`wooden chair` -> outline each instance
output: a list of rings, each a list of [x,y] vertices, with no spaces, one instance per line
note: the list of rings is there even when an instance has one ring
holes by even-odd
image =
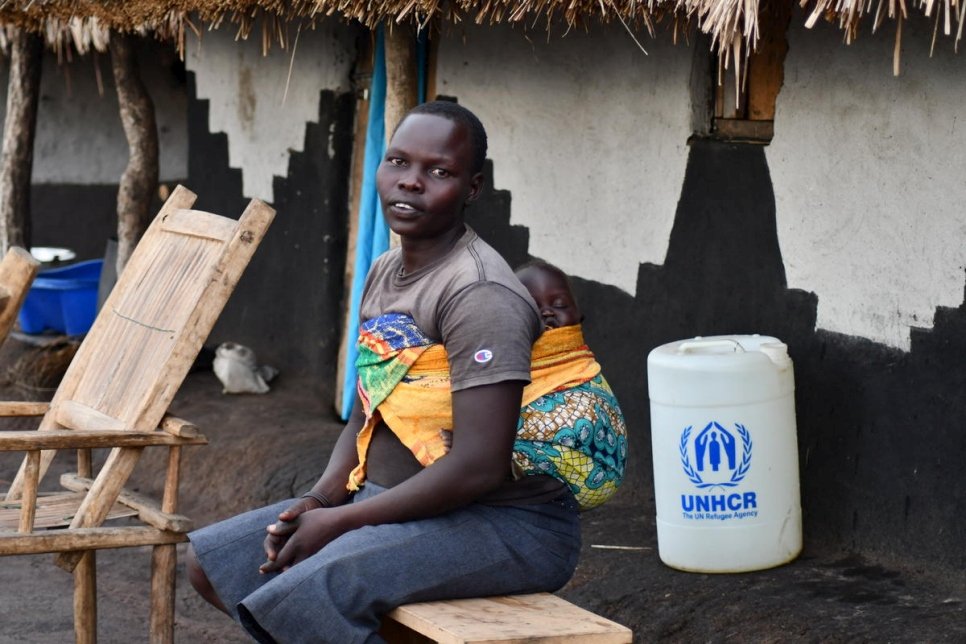
[[[18,314],[41,264],[28,252],[21,247],[10,247],[0,263],[0,344],[7,338],[17,318]]]
[[[0,403],[0,416],[43,415],[37,431],[0,431],[0,451],[25,451],[27,455],[0,508],[0,556],[56,552],[56,564],[74,574],[75,635],[78,643],[96,642],[95,553],[96,549],[153,545],[150,642],[173,642],[174,610],[175,543],[185,541],[192,522],[176,513],[181,447],[207,442],[190,423],[166,416],[166,411],[273,217],[273,209],[254,199],[238,221],[190,209],[196,196],[180,185],[172,194],[146,232],[73,359],[50,403]],[[167,470],[161,503],[122,489],[145,446],[168,446]],[[59,449],[77,449],[77,473],[61,477],[62,492],[38,495],[38,486],[55,453]],[[112,448],[95,477],[91,453],[92,448]],[[131,516],[126,525],[104,525],[107,519]],[[66,529],[49,530],[66,524]]]

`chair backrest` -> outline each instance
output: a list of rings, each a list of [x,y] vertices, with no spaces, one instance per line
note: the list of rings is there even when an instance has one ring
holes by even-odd
[[[12,328],[25,298],[38,272],[40,264],[29,252],[19,247],[10,247],[0,263],[0,344],[6,339]]]
[[[197,196],[180,186],[171,195],[142,238],[65,373],[39,429],[103,429],[149,431],[156,429],[274,216],[274,210],[259,200],[252,200],[238,221],[190,209]],[[113,449],[70,527],[96,527],[105,517],[138,459],[139,449]],[[8,501],[20,497],[24,466],[8,491]],[[41,460],[41,478],[54,455],[46,451]]]

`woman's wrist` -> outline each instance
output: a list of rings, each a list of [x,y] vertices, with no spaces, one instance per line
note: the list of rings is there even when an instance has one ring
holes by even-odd
[[[334,505],[326,495],[316,491],[310,490],[299,497],[305,499],[313,499],[319,504],[319,508],[328,508]]]

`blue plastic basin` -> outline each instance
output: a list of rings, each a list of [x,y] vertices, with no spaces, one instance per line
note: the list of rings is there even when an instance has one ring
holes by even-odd
[[[18,317],[20,328],[24,333],[35,334],[50,330],[70,335],[83,335],[89,330],[96,315],[98,286],[103,260],[97,259],[77,263],[66,267],[46,270],[39,273],[29,291]]]

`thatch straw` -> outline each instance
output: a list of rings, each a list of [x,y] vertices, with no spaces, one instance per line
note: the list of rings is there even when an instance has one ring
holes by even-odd
[[[106,51],[111,31],[151,33],[160,39],[176,42],[182,51],[187,30],[200,35],[200,24],[214,29],[230,22],[239,38],[248,38],[259,25],[263,50],[275,45],[287,48],[290,44],[285,24],[294,21],[311,26],[321,17],[336,15],[371,27],[384,22],[410,22],[422,29],[433,20],[457,22],[467,19],[479,24],[518,22],[534,26],[538,20],[550,24],[562,20],[568,27],[618,20],[630,29],[629,25],[642,26],[654,35],[654,23],[669,15],[677,22],[692,21],[712,37],[714,45],[730,50],[736,40],[753,45],[757,37],[757,0],[489,0],[314,0],[0,0],[0,24],[43,33],[50,47],[59,52],[69,47],[81,53],[93,50]],[[0,47],[5,38],[0,33]]]
[[[626,25],[644,26],[653,34],[655,23],[669,16],[674,21],[676,38],[680,22],[690,22],[710,36],[713,48],[737,66],[757,43],[759,0],[449,0],[245,0],[0,0],[0,24],[42,32],[51,47],[59,51],[69,46],[80,52],[106,49],[111,31],[150,33],[161,39],[175,41],[183,52],[186,30],[200,34],[202,25],[212,29],[230,22],[239,38],[248,38],[259,25],[263,50],[275,45],[289,47],[286,23],[295,21],[310,27],[321,17],[335,15],[370,26],[385,22],[410,22],[422,29],[433,20],[459,22],[466,19],[481,24],[520,22],[530,25],[562,21],[569,27],[617,19]],[[962,35],[965,0],[797,0],[808,13],[805,26],[812,27],[820,18],[838,25],[847,44],[855,40],[862,22],[871,22],[873,33],[888,20],[897,23],[896,50],[901,42],[901,23],[913,9],[936,19],[936,34],[941,27],[944,36],[954,36],[957,49]],[[0,32],[0,47],[5,38]]]

